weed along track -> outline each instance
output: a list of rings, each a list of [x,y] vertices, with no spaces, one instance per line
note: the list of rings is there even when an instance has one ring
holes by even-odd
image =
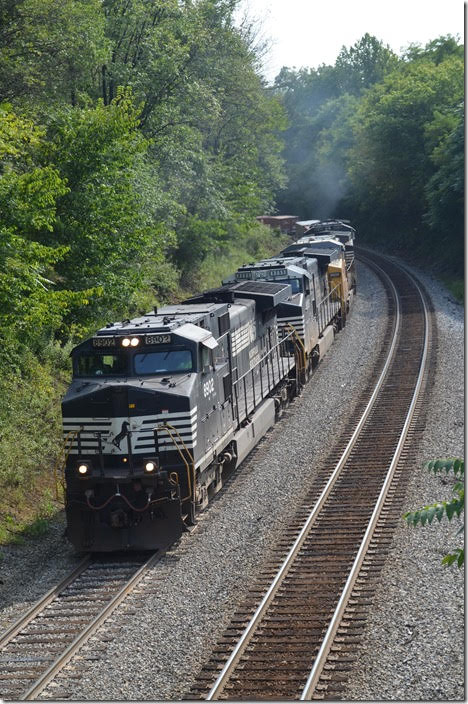
[[[404,271],[381,257],[372,262],[392,296],[392,332],[386,361],[380,360],[372,381],[373,392],[366,391],[344,437],[340,440],[283,537],[277,545],[267,565],[214,650],[212,657],[199,675],[187,698],[246,700],[310,699],[339,697],[347,671],[352,667],[356,646],[363,632],[368,606],[391,539],[405,480],[404,467],[411,455],[415,440],[423,425],[424,397],[427,370],[431,362],[432,320],[421,287]]]

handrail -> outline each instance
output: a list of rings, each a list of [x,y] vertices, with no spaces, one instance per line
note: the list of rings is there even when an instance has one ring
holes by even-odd
[[[69,456],[75,437],[82,431],[81,430],[69,430],[60,449],[60,452],[57,457],[55,462],[53,471],[55,486],[56,500],[63,503],[63,499],[60,499],[58,490],[59,476],[59,470],[61,466],[60,481],[63,492],[64,490],[64,479],[63,475],[68,457]]]
[[[317,302],[317,307],[318,307],[328,300],[335,291],[340,288],[340,284],[339,284],[335,286],[334,286],[326,296],[319,302]]]
[[[319,334],[321,334],[330,321],[331,317],[337,313],[340,307],[342,309],[342,301],[340,296],[340,300],[332,300],[331,297],[333,294],[340,295],[339,290],[341,286],[338,284],[332,288],[330,292],[317,304],[317,312],[316,316],[319,327]],[[326,319],[323,318],[329,311]],[[332,315],[330,318],[330,309]]]
[[[293,331],[284,336],[264,354],[253,367],[248,370],[241,376],[233,382],[232,386],[233,400],[233,418],[236,418],[238,423],[241,422],[240,418],[242,411],[239,410],[240,403],[240,399],[243,399],[245,418],[247,418],[250,412],[254,411],[268,394],[286,375],[289,370],[289,365],[286,370],[284,358],[280,353],[281,347],[285,348],[285,343],[289,340],[293,341],[294,348],[296,345],[294,338],[296,333]],[[252,399],[248,401],[248,391],[246,382],[249,375],[252,377]],[[266,363],[267,383],[267,392],[264,394],[264,383],[261,365]],[[256,397],[256,375],[259,375],[260,395],[258,399]],[[243,384],[243,389],[244,390],[238,385]],[[276,356],[276,366],[274,362]],[[252,408],[248,408],[252,403]],[[277,368],[275,372],[275,365]]]
[[[188,496],[181,499],[182,502],[192,498],[192,484],[194,485],[195,478],[194,465],[194,460],[193,456],[189,451],[178,430],[172,425],[167,422],[156,427],[152,430],[157,433],[158,430],[166,430],[172,441],[174,446],[185,464],[187,472],[187,478],[189,494]],[[174,438],[171,430],[175,431],[182,445],[190,460],[191,466],[187,461]],[[193,476],[191,476],[190,468],[191,470],[192,468]]]
[[[283,344],[289,338],[295,336],[293,331],[279,341],[272,347],[268,351],[257,363],[244,374],[237,379],[233,382],[233,386],[237,384],[241,381],[249,374],[267,358],[271,355],[271,353]]]

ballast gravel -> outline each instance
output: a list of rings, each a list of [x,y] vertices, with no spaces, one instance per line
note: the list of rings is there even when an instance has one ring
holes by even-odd
[[[262,563],[314,475],[314,467],[319,464],[347,419],[377,355],[385,324],[386,298],[379,280],[362,264],[358,272],[359,289],[352,316],[301,396],[244,463],[241,471],[211,505],[193,534],[184,534],[179,544],[154,568],[140,591],[127,599],[124,605],[70,663],[66,671],[68,679],[60,677],[45,690],[46,697],[79,700],[179,700],[187,693]],[[441,556],[454,545],[455,526],[409,529],[402,523],[384,573],[361,652],[360,665],[348,683],[345,700],[463,699],[462,575],[455,567],[445,571],[440,565]],[[463,311],[437,282],[424,278],[438,311],[441,352],[439,367],[435,375],[433,403],[421,454],[422,459],[462,453],[463,371]],[[43,543],[0,549],[3,557],[0,567],[7,590],[0,603],[0,629],[47,589],[77,559],[59,536],[60,522]],[[450,487],[416,467],[404,510],[450,495]]]
[[[383,570],[367,625],[367,636],[359,652],[359,668],[354,671],[343,694],[343,700],[452,701],[465,701],[464,662],[464,571],[455,566],[444,567],[440,564],[445,554],[463,546],[463,534],[456,535],[463,523],[463,517],[415,528],[409,527],[402,521],[394,537],[393,550]],[[422,283],[431,297],[437,318],[439,355],[437,367],[432,378],[432,397],[416,465],[408,487],[403,512],[453,498],[453,476],[435,476],[422,467],[430,459],[464,456],[464,309],[435,279],[412,267],[408,267]]]

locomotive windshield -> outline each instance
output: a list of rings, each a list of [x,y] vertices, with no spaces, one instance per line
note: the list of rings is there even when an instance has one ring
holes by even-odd
[[[80,377],[99,376],[121,376],[127,374],[128,364],[126,357],[122,354],[102,354],[94,352],[92,353],[82,353],[76,358],[75,371],[75,375]]]
[[[136,375],[154,375],[164,373],[187,373],[193,371],[193,362],[191,350],[185,349],[170,349],[168,350],[161,350],[135,354],[134,359],[134,366]]]
[[[293,278],[289,278],[288,281],[292,289],[292,293],[294,294],[302,292],[302,283],[300,279]]]

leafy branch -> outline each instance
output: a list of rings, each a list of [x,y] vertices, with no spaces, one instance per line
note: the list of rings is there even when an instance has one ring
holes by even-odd
[[[403,517],[409,525],[417,526],[419,524],[423,526],[427,523],[431,524],[435,517],[440,523],[445,516],[450,521],[455,514],[458,518],[464,509],[464,460],[457,458],[431,460],[425,464],[425,468],[432,472],[436,475],[443,472],[447,475],[451,473],[462,480],[455,483],[453,489],[454,497],[449,501],[438,501],[430,505],[425,506],[415,511],[406,512]],[[464,548],[456,548],[453,552],[446,555],[442,560],[442,564],[451,565],[456,561],[459,568],[464,564]],[[464,529],[463,525],[457,533],[458,536]]]

